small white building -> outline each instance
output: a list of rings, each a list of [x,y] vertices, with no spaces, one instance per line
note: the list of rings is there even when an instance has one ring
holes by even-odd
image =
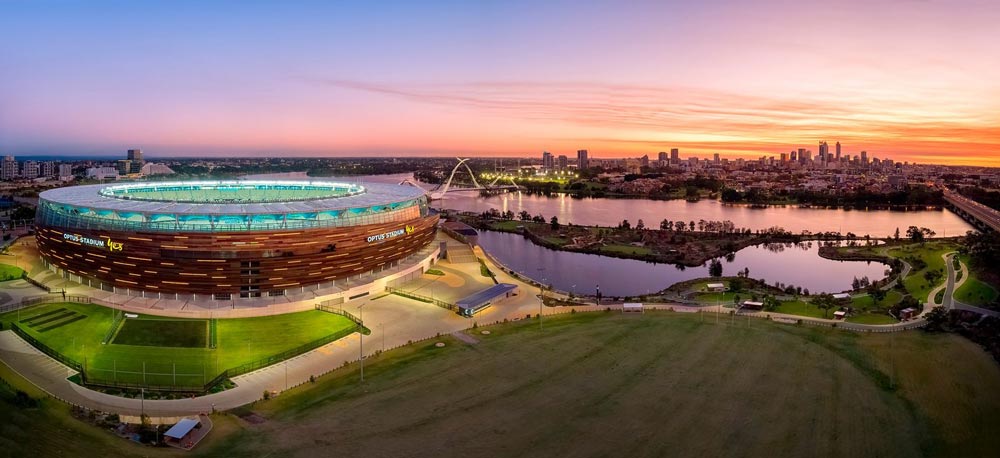
[[[850,299],[851,297],[849,293],[836,293],[838,294],[833,294],[832,297],[836,300],[841,300]]]
[[[846,312],[842,310],[838,310],[833,313],[833,316],[835,320],[841,320],[845,318],[846,318],[847,313]]]
[[[742,310],[762,310],[764,305],[763,302],[755,301],[743,301],[740,308]]]
[[[624,303],[622,309],[622,313],[643,313],[644,309],[643,303]]]
[[[706,286],[707,290],[711,292],[723,292],[727,290],[727,289],[724,283],[708,283]]]

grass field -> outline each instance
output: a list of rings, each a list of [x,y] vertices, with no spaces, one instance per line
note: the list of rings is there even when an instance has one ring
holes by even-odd
[[[971,276],[954,292],[954,298],[959,301],[966,304],[978,306],[985,306],[997,301],[998,291],[988,284],[977,279]]]
[[[21,268],[14,266],[6,264],[0,264],[0,282],[5,281],[21,278],[24,272]]]
[[[853,323],[878,325],[893,324],[899,322],[890,315],[879,313],[865,313],[863,312],[847,317],[846,321]]]
[[[927,301],[929,292],[936,286],[944,283],[947,279],[947,273],[942,255],[957,249],[955,245],[945,242],[929,242],[923,245],[917,244],[906,245],[889,251],[889,255],[905,259],[911,256],[920,258],[927,264],[926,268],[918,270],[916,266],[902,282],[909,292],[922,303]],[[938,271],[942,274],[939,280],[933,284],[929,284],[923,275],[928,271]]]
[[[881,309],[887,309],[900,301],[903,297],[901,293],[893,289],[888,291],[885,297],[880,302],[876,303],[872,297],[865,295],[854,297],[851,298],[851,306],[857,310],[866,311],[876,308]]]
[[[610,245],[601,246],[600,251],[610,253],[634,254],[641,255],[645,255],[652,254],[652,250],[646,247],[627,245],[612,244]]]
[[[832,314],[835,309],[831,309],[826,312],[825,317],[823,310],[807,302],[800,300],[794,300],[792,301],[782,301],[781,305],[774,311],[780,313],[797,315],[806,317],[821,318],[832,318]]]
[[[59,303],[38,306],[21,311],[19,326],[31,335],[58,351],[85,365],[90,377],[129,383],[141,383],[145,372],[145,383],[152,385],[200,386],[224,370],[286,351],[336,332],[354,327],[354,323],[342,316],[315,310],[268,317],[217,320],[218,346],[214,349],[207,348],[206,320],[162,320],[142,315],[139,320],[127,319],[112,344],[103,346],[102,342],[112,323],[114,309],[86,304]],[[10,322],[19,320],[17,312],[0,315],[5,329],[9,329]],[[192,348],[176,346],[151,346],[175,338]]]
[[[111,343],[118,345],[128,345],[162,347],[178,347],[203,348],[207,347],[209,327],[207,320],[178,320],[164,319],[157,317],[147,317],[143,319],[126,319]]]
[[[957,336],[922,333],[864,334],[754,320],[748,329],[743,319],[735,326],[702,322],[697,315],[648,312],[642,316],[584,313],[548,318],[543,332],[531,320],[490,328],[491,335],[474,335],[481,342],[470,346],[449,336],[438,339],[448,345],[438,349],[431,340],[389,352],[365,364],[365,385],[358,385],[355,365],[249,409],[266,420],[260,424],[246,425],[195,453],[199,455],[304,457],[361,454],[368,456],[492,456],[503,457],[598,456],[849,456],[993,456],[1000,445],[1000,367],[977,346]]]

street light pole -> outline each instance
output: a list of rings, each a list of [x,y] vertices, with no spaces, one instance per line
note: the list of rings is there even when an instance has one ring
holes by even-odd
[[[360,323],[361,328],[359,331],[359,350],[360,372],[360,381],[363,382],[364,380],[364,363],[363,340],[364,332],[363,317],[363,304],[359,305],[359,310],[361,325]]]

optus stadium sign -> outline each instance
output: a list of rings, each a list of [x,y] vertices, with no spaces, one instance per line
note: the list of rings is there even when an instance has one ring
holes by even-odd
[[[114,241],[108,237],[102,237],[97,239],[79,235],[78,234],[64,233],[64,239],[73,242],[94,247],[97,248],[106,249],[113,252],[123,250],[123,242],[118,242]]]
[[[390,231],[379,234],[372,235],[367,237],[367,242],[372,243],[382,241],[399,236],[412,233],[415,230],[413,226],[408,225],[403,228]]]

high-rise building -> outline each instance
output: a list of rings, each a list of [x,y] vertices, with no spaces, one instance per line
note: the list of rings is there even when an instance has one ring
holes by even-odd
[[[839,161],[841,157],[841,145],[839,141],[835,143],[836,155],[836,159]]]
[[[61,179],[66,179],[73,176],[72,168],[72,164],[59,164],[58,171],[58,177]]]
[[[797,162],[798,160],[798,155],[797,151],[794,150],[790,152],[790,161],[793,162]]]
[[[35,161],[25,161],[23,164],[22,177],[28,179],[33,179],[39,177],[39,164]]]
[[[0,179],[5,180],[13,180],[17,177],[18,173],[18,166],[16,161],[14,157],[10,155],[4,156],[4,158],[0,167]]]
[[[669,156],[667,152],[659,152],[658,155],[658,159],[661,163],[665,163],[669,160]]]
[[[560,155],[558,158],[558,164],[559,170],[563,170],[563,171],[568,169],[568,159],[566,155]]]
[[[578,169],[586,169],[590,167],[590,164],[588,156],[588,151],[584,149],[585,150],[577,150],[577,163]]]
[[[42,163],[42,176],[47,178],[55,176],[55,162],[51,161],[46,161]]]
[[[784,163],[788,161],[788,153],[780,153],[780,162]]]
[[[670,151],[670,162],[673,164],[679,164],[680,160],[679,155],[679,149],[677,148],[672,148]]]
[[[868,156],[867,151],[861,151],[861,163],[864,164],[868,164]]]
[[[825,162],[828,160],[829,150],[827,142],[821,141],[818,148],[818,154],[820,161]]]
[[[141,149],[129,149],[127,152],[127,159],[133,161],[133,163],[139,163],[141,168],[141,165],[144,161]]]
[[[552,153],[543,150],[542,155],[542,170],[546,171],[550,171],[555,169],[555,163],[553,159]]]
[[[720,154],[718,153],[714,153],[713,158],[713,162],[716,164],[720,164]]]
[[[640,158],[640,163],[641,167],[648,167],[649,165],[649,159],[648,155],[645,155]]]

